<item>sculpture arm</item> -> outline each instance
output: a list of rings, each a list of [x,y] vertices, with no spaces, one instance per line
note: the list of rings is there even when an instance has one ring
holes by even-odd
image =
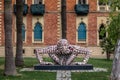
[[[73,51],[76,55],[76,53],[79,54],[84,54],[85,55],[82,63],[79,64],[86,64],[88,62],[90,55],[92,52],[92,51],[87,48],[82,47],[78,46],[72,46],[74,47],[74,51]]]
[[[39,53],[46,54],[51,53],[55,53],[57,47],[56,46],[55,44],[54,46],[50,46],[45,48],[41,48],[35,49],[35,53]]]
[[[45,64],[49,65],[49,64],[53,65],[53,63],[51,62],[44,62],[42,56],[38,54],[41,53],[43,54],[48,53],[48,54],[51,53],[55,52],[56,46],[50,46],[46,48],[43,48],[35,49],[35,53],[36,57],[38,60],[40,64]]]

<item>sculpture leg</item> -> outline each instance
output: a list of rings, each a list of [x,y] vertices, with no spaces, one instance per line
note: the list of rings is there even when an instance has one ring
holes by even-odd
[[[66,62],[66,65],[70,65],[77,55],[78,54],[71,54],[71,55]]]
[[[86,64],[88,61],[90,56],[91,55],[86,53],[84,58],[82,62],[75,62],[71,64],[76,65]]]
[[[36,52],[38,51],[35,52],[36,57],[38,60],[40,64],[44,61],[43,60],[42,56],[38,55],[40,54]]]
[[[35,53],[37,58],[40,64],[47,65],[53,65],[53,63],[51,62],[44,62],[42,56],[40,56],[36,51]]]
[[[88,61],[90,56],[90,52],[89,54],[85,54],[85,56],[83,62],[85,65]]]
[[[52,58],[50,59],[53,59],[56,64],[60,64],[60,60],[59,59],[55,54],[50,54],[48,55]]]

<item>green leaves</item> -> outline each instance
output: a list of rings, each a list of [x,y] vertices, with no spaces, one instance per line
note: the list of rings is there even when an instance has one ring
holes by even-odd
[[[109,53],[113,53],[113,52],[115,49],[116,43],[117,45],[117,40],[120,39],[120,13],[116,11],[116,7],[120,7],[120,1],[118,0],[109,0],[111,1],[111,5],[112,11],[110,13],[110,21],[108,22],[111,22],[107,25],[107,29],[105,30],[102,30],[100,34],[100,35],[104,35],[103,34],[106,30],[107,33],[107,37],[101,41],[100,46],[102,47],[103,51],[104,52]]]

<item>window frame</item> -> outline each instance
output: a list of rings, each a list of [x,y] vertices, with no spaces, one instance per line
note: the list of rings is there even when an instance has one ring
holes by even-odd
[[[36,43],[43,42],[43,29],[42,24],[40,22],[36,22],[34,27],[33,30],[33,41]],[[40,26],[42,30],[41,35],[42,36],[41,40],[35,40],[35,31],[34,31],[37,24],[40,24],[42,26]]]
[[[99,32],[99,41],[103,40],[107,35],[105,32],[105,36],[101,38],[100,37],[100,33],[102,28],[106,29],[105,26],[106,25],[102,23],[101,25],[100,23]]]
[[[86,42],[87,38],[87,27],[85,23],[84,22],[80,22],[82,23],[79,23],[77,31],[77,41],[80,42]],[[85,39],[83,39],[79,40],[79,28],[81,24],[84,24],[85,30]]]

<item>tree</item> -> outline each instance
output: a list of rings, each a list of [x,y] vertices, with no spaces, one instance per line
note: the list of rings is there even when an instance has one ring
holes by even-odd
[[[116,12],[116,9],[120,7],[118,4],[119,2],[120,4],[120,1],[116,0],[111,0],[110,4],[111,3],[110,7],[111,5],[110,10],[111,8],[110,17],[110,21],[108,22],[109,24],[107,26],[106,32],[104,29],[100,34],[101,36],[105,34],[103,33],[107,32],[108,36],[107,34],[107,37],[102,40],[101,44],[100,44],[103,50],[103,52],[105,52],[107,56],[107,59],[110,59],[110,54],[113,53],[114,53],[115,47],[117,43],[118,38],[119,40],[120,30],[120,13]]]
[[[120,80],[120,13],[115,11],[118,9],[120,10],[120,4],[119,6],[120,2],[119,0],[110,0],[111,2],[109,3],[111,3],[110,7],[111,5],[110,20],[110,24],[108,26],[106,32],[107,30],[108,36],[103,40],[103,44],[102,47],[105,52],[106,50],[106,54],[108,52],[113,52],[114,54],[114,56],[112,68],[110,80]]]
[[[17,74],[14,60],[13,53],[12,38],[12,1],[10,0],[5,0],[4,3],[4,23],[5,37],[5,65],[4,74],[7,75],[16,75]]]
[[[110,32],[114,34],[111,34],[110,38],[111,36],[113,38],[113,42],[115,45],[114,44],[115,49],[113,62],[111,76],[111,80],[120,80],[120,13],[119,12],[114,14],[113,14],[115,10],[116,10],[116,8],[120,9],[120,4],[119,6],[120,2],[119,0],[113,0],[111,5],[112,7],[112,11],[113,9],[112,13],[113,15],[112,16],[112,21],[111,26],[108,31],[113,30]],[[116,28],[111,27],[113,26]]]
[[[111,80],[120,80],[120,40],[119,38],[118,43],[115,50],[115,56],[114,57],[112,70],[111,75]]]
[[[116,50],[114,52],[114,56],[112,68],[111,76],[110,80],[120,80],[120,13],[118,12],[116,12],[117,7],[119,10],[120,8],[120,4],[119,6],[120,2],[119,0],[111,0],[111,11],[110,16],[111,20],[109,25],[108,26],[107,30],[108,34],[107,41],[108,41],[112,44],[108,44],[110,47],[110,50],[108,51],[112,50]],[[111,46],[109,45],[113,45]]]
[[[22,32],[23,18],[23,1],[19,0],[16,0],[16,23],[17,35],[16,48],[16,55],[15,62],[16,66],[23,66],[24,65],[23,56],[23,45],[22,36]]]
[[[103,54],[105,51],[108,61],[110,58],[110,54],[113,54],[115,49],[115,45],[117,44],[117,40],[119,36],[118,37],[119,31],[119,24],[116,24],[120,22],[118,22],[119,20],[119,16],[120,18],[119,14],[117,15],[111,15],[110,17],[111,19],[110,24],[108,24],[106,31],[105,30],[102,30],[100,34],[101,35],[103,36],[105,32],[106,34],[107,31],[108,36],[107,34],[107,37],[106,37],[101,41],[100,46],[101,46],[103,50]]]

